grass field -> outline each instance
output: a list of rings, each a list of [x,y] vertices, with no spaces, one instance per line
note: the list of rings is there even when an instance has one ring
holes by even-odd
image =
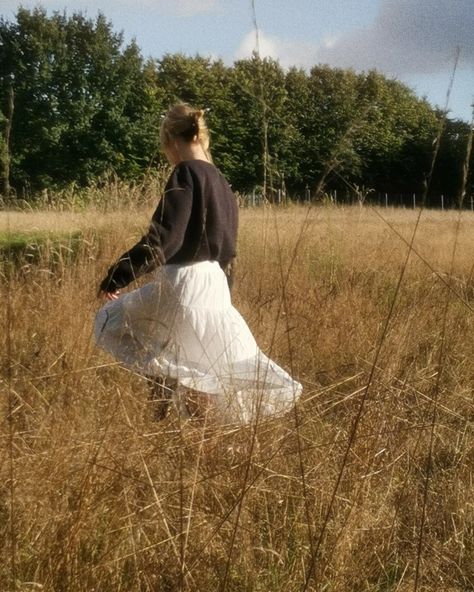
[[[474,590],[473,401],[474,371],[474,214],[423,211],[415,234],[418,212],[388,209],[316,207],[294,208],[242,210],[234,303],[248,322],[262,349],[303,383],[305,392],[295,411],[255,427],[203,426],[197,422],[181,423],[174,413],[161,423],[152,423],[147,416],[147,384],[93,346],[92,331],[98,281],[115,257],[134,242],[146,226],[149,212],[0,213],[0,234],[4,239],[30,232],[82,236],[74,258],[51,261],[46,248],[37,261],[24,260],[4,271],[1,286],[2,355],[0,380],[3,407],[0,452],[0,590],[64,592],[214,591],[455,592]]]

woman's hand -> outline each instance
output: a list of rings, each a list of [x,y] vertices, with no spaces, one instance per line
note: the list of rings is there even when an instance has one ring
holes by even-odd
[[[109,292],[101,291],[99,293],[99,297],[100,297],[104,300],[111,301],[115,300],[119,298],[120,292],[121,291],[117,290],[113,292]]]

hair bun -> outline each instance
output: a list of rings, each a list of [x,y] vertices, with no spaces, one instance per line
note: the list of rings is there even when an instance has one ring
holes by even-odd
[[[160,130],[160,136],[163,147],[169,144],[174,138],[181,138],[188,142],[192,141],[196,138],[200,141],[205,151],[209,150],[209,132],[206,124],[205,117],[206,110],[202,109],[196,109],[185,103],[178,103],[169,109],[162,123]]]

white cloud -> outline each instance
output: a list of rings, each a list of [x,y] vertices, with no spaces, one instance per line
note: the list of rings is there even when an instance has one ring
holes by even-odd
[[[269,57],[279,61],[282,67],[287,68],[291,66],[296,66],[308,68],[315,64],[317,50],[317,46],[309,42],[305,42],[297,40],[281,39],[275,36],[269,36],[259,29],[258,38],[258,50],[259,54],[262,58]],[[243,59],[251,56],[253,52],[257,50],[257,40],[255,31],[251,31],[245,35],[235,55],[235,59]]]
[[[335,46],[338,40],[338,36],[334,35],[328,35],[324,37],[322,42],[322,46],[326,48],[331,48]]]
[[[448,66],[453,64],[457,46],[461,49],[461,63],[474,65],[474,0],[382,0],[379,13],[371,26],[351,32],[322,45],[318,52],[318,61],[337,66],[364,69],[377,68],[385,73],[397,76],[418,73],[434,73],[442,71]]]

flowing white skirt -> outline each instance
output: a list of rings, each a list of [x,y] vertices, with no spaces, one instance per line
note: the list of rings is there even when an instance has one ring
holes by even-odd
[[[226,277],[217,262],[207,261],[189,265],[167,265],[159,268],[151,282],[108,303],[99,310],[95,323],[95,334],[97,344],[131,369],[145,375],[169,377],[185,388],[209,394],[225,420],[246,423],[264,416],[281,414],[291,409],[301,394],[302,386],[291,378],[289,374],[262,353],[243,318],[232,305]]]

